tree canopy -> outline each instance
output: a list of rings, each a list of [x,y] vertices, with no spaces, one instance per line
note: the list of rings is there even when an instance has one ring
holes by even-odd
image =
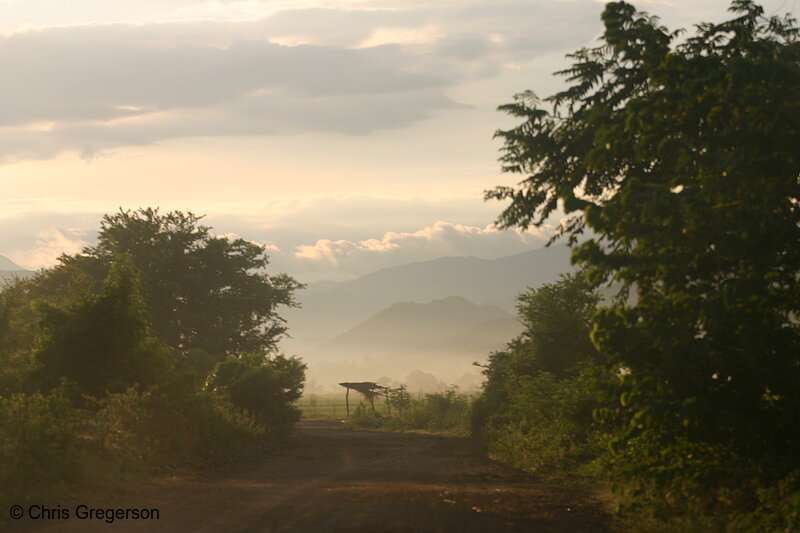
[[[794,19],[764,16],[762,8],[746,0],[731,3],[732,20],[717,24],[698,24],[695,35],[686,38],[659,25],[659,21],[624,2],[608,3],[603,14],[605,29],[600,46],[572,53],[573,66],[563,72],[570,86],[542,101],[528,91],[500,109],[523,120],[517,127],[496,133],[504,141],[503,170],[528,175],[517,187],[497,187],[486,197],[511,201],[497,221],[505,227],[540,225],[560,207],[569,215],[558,231],[576,245],[587,228],[593,234],[573,249],[573,260],[585,267],[592,284],[616,279],[637,298],[600,311],[594,320],[593,341],[620,372],[619,400],[627,438],[649,432],[671,441],[722,443],[764,463],[794,463],[800,446],[800,291],[800,44]]]
[[[257,420],[271,427],[294,424],[299,418],[300,412],[293,404],[302,394],[306,365],[296,358],[279,355],[270,359],[258,354],[242,354],[237,357],[229,357],[216,365],[208,380],[207,387],[218,392],[225,392],[235,406],[246,410],[255,416]]]
[[[577,374],[581,363],[597,360],[597,352],[590,341],[591,320],[597,308],[599,296],[586,281],[581,272],[561,277],[557,282],[529,289],[518,296],[518,311],[520,320],[525,328],[520,338],[522,349],[530,352],[533,366],[537,371],[551,372],[555,377],[560,378]]]
[[[239,238],[231,239],[211,235],[209,227],[200,224],[202,216],[176,211],[161,214],[158,209],[147,208],[135,211],[123,210],[103,217],[97,245],[76,256],[62,256],[63,267],[103,276],[118,253],[127,253],[141,273],[141,290],[155,335],[184,355],[193,350],[202,350],[218,360],[235,353],[271,350],[287,329],[276,310],[279,305],[294,305],[293,291],[302,286],[286,274],[269,275],[265,272],[268,262],[264,246]]]
[[[37,386],[47,389],[57,386],[62,379],[70,380],[83,392],[98,397],[110,392],[119,392],[134,384],[149,385],[156,383],[164,374],[168,366],[168,348],[151,335],[143,301],[140,294],[138,273],[127,256],[122,256],[113,262],[101,295],[87,294],[61,306],[39,301],[40,325],[40,337],[34,355],[34,381]]]

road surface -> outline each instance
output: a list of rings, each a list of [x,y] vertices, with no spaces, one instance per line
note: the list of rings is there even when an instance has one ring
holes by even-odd
[[[577,491],[552,485],[476,455],[466,439],[406,433],[349,431],[338,421],[304,421],[298,424],[287,446],[278,451],[245,460],[223,471],[162,479],[116,495],[95,495],[82,502],[42,502],[40,508],[26,509],[23,519],[2,524],[8,531],[84,532],[88,531],[297,532],[421,532],[491,533],[508,531],[577,533],[609,531],[608,520],[598,504]],[[132,514],[107,524],[108,517],[96,518],[107,509],[157,509],[158,518],[132,518]],[[38,516],[49,514],[49,519],[28,517],[31,512]],[[98,509],[91,518],[86,517],[90,509]]]

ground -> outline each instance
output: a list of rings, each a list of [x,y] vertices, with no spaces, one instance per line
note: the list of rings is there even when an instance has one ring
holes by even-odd
[[[88,531],[149,531],[238,532],[261,531],[288,532],[508,532],[609,532],[607,517],[597,503],[578,490],[556,486],[480,457],[467,439],[407,433],[352,431],[335,421],[300,421],[288,444],[280,450],[243,460],[225,470],[164,478],[120,494],[90,497],[88,501],[61,505],[71,513],[70,519],[33,520],[29,518],[1,525],[9,531],[83,532]],[[159,520],[120,520],[110,524],[100,520],[79,519],[74,516],[77,503],[99,508],[159,508]]]

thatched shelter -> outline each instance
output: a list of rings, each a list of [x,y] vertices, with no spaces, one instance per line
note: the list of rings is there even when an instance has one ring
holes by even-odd
[[[347,389],[346,396],[346,404],[347,414],[349,417],[349,394],[350,390],[354,390],[360,393],[369,401],[373,411],[375,411],[374,402],[375,395],[382,395],[387,396],[390,389],[388,387],[382,386],[374,382],[343,382],[338,384]]]

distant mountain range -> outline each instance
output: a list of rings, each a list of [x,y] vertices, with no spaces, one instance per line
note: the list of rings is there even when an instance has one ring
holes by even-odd
[[[285,352],[300,355],[309,365],[310,386],[329,387],[340,381],[374,380],[383,375],[398,380],[417,370],[433,374],[446,383],[464,382],[480,383],[480,371],[471,364],[475,361],[485,361],[490,352],[501,349],[523,330],[516,318],[516,296],[528,288],[555,281],[559,275],[573,270],[569,262],[570,250],[565,246],[554,246],[492,260],[469,257],[448,257],[383,269],[351,281],[314,283],[297,295],[302,308],[283,311],[293,338],[281,343]]]
[[[6,257],[1,255],[0,256],[0,270],[7,271],[26,270],[21,267]]]
[[[424,303],[453,296],[460,296],[477,304],[494,305],[515,316],[516,296],[528,288],[557,280],[558,275],[573,270],[569,263],[570,250],[565,246],[553,246],[492,260],[470,257],[446,257],[430,261],[414,263],[383,269],[350,281],[313,283],[297,294],[301,309],[285,310],[282,314],[287,320],[292,338],[285,345],[286,351],[303,354],[321,345],[395,303],[402,302]]]
[[[0,255],[0,282],[6,281],[16,277],[22,278],[32,276],[34,272],[23,268],[4,256]]]
[[[521,331],[515,318],[498,306],[486,305],[477,305],[460,296],[452,296],[425,304],[413,302],[396,303],[308,353],[316,358],[320,355],[330,359],[351,359],[358,356],[370,356],[378,358],[385,358],[438,351],[451,352],[461,349],[474,352],[476,348],[471,344],[464,346],[460,339],[470,338],[473,343],[498,348],[510,339],[505,337],[497,338],[497,334],[505,335],[508,331]],[[494,335],[494,339],[485,339],[486,333]]]
[[[491,305],[477,305],[458,295],[425,303],[403,302],[394,304],[316,348],[302,355],[310,364],[310,376],[317,381],[335,382],[356,379],[375,380],[377,375],[401,377],[420,369],[434,374],[450,382],[465,374],[473,374],[477,377],[477,370],[471,365],[475,361],[485,361],[490,352],[501,349],[522,330],[521,324],[503,308]]]

